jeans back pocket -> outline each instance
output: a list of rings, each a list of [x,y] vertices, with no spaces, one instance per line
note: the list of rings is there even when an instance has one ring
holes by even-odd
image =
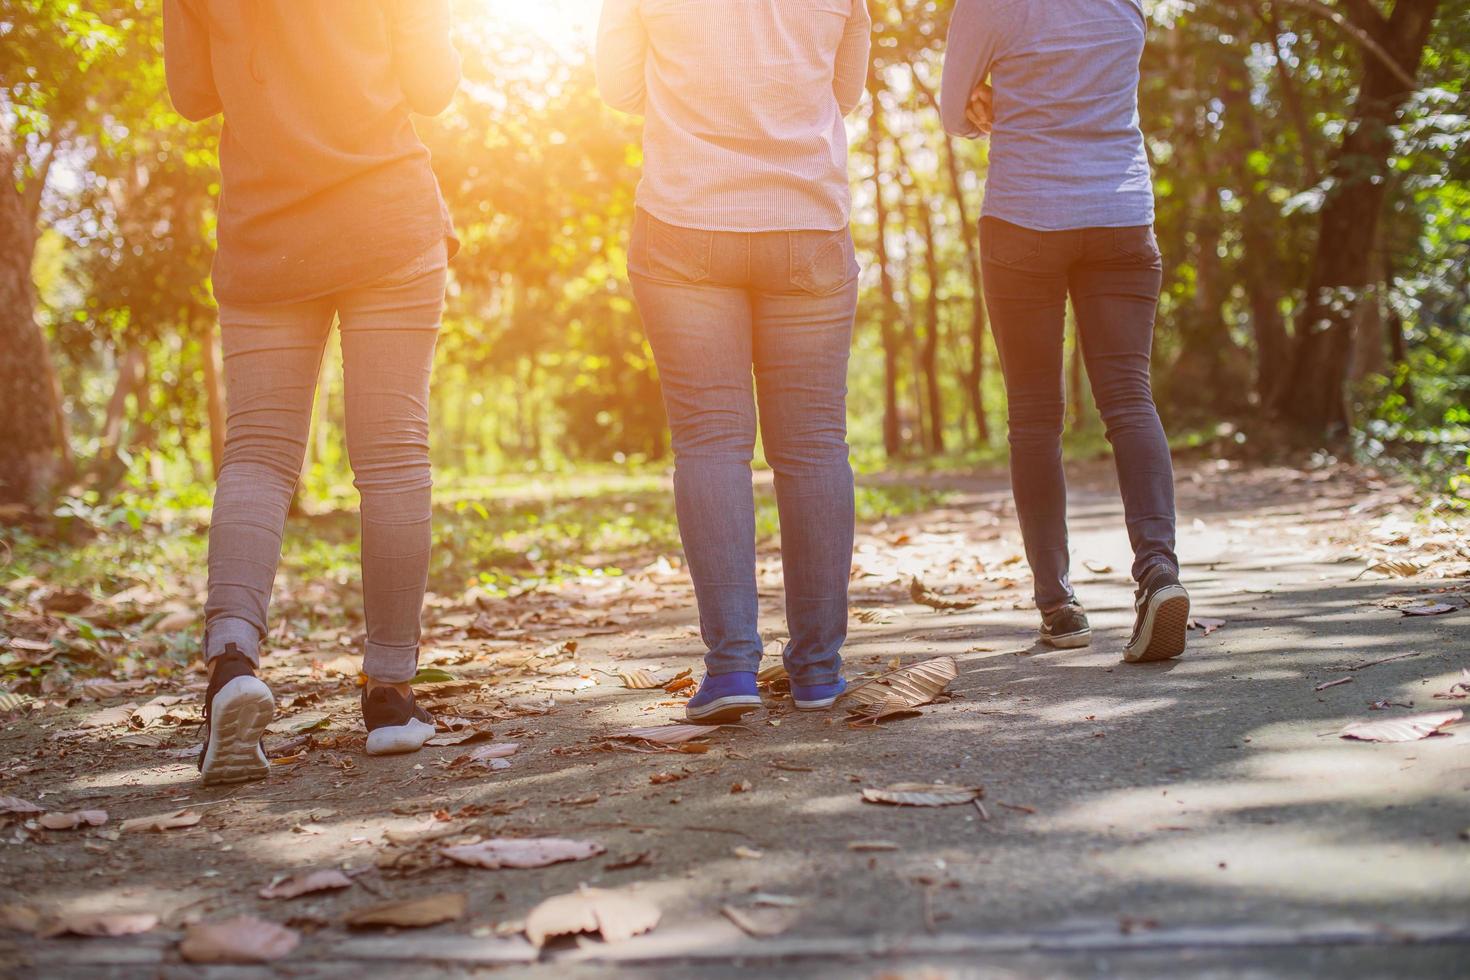
[[[636,213],[629,257],[630,272],[652,279],[697,284],[710,276],[714,231],[681,227],[665,223],[640,208]]]
[[[799,290],[818,296],[826,296],[837,292],[860,274],[850,229],[845,228],[835,232],[819,231],[794,231],[788,233],[791,284]]]
[[[1022,266],[1032,261],[1041,253],[1041,232],[992,217],[985,217],[981,223],[981,252],[985,259],[1007,266]]]

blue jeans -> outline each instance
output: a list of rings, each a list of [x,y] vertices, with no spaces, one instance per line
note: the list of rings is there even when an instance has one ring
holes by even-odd
[[[858,291],[858,268],[848,230],[739,233],[689,229],[667,224],[640,210],[636,215],[629,262],[630,279],[660,374],[675,459],[675,496],[680,531],[697,598],[709,674],[757,671],[763,649],[758,627],[754,502],[750,467],[757,431],[757,404],[766,459],[773,470],[780,522],[789,643],[783,654],[792,680],[803,685],[832,684],[840,677],[854,534],[854,489],[846,439],[846,377]]]
[[[206,610],[206,660],[220,655],[231,642],[258,665],[288,510],[303,465],[321,357],[335,318],[340,324],[345,386],[347,447],[361,501],[362,579],[366,633],[363,670],[375,680],[407,682],[416,673],[422,604],[427,582],[431,537],[431,477],[429,455],[429,385],[446,281],[447,251],[443,241],[383,279],[315,300],[273,305],[220,304],[228,409],[227,432],[209,536],[209,577]]]
[[[1114,457],[1134,559],[1131,573],[1138,582],[1157,563],[1177,571],[1173,470],[1168,444],[1150,389],[1151,346],[1161,279],[1161,260],[1152,229],[1147,226],[1040,232],[988,217],[982,220],[981,237],[985,295],[1007,389],[1013,490],[1038,607],[1047,612],[1072,601],[1066,519],[1066,488],[1061,449],[1064,411],[1063,352],[1066,302],[1072,298],[1086,370]]]

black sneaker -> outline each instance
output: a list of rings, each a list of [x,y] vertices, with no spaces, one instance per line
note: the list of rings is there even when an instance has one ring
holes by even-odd
[[[368,731],[366,750],[367,755],[387,755],[419,751],[436,730],[431,714],[416,705],[412,692],[406,697],[391,687],[375,687],[370,690],[365,689],[362,698],[363,717]]]
[[[263,735],[273,716],[274,699],[267,685],[256,676],[253,663],[233,644],[228,644],[223,654],[216,658],[205,697],[205,738],[198,763],[205,785],[233,783],[264,779],[269,771],[269,764],[262,745]]]
[[[1055,610],[1042,614],[1042,624],[1039,631],[1041,642],[1055,648],[1079,648],[1089,646],[1091,637],[1091,631],[1089,622],[1082,606],[1074,601]]]
[[[1172,569],[1164,565],[1156,565],[1146,573],[1136,593],[1135,604],[1137,618],[1132,637],[1125,649],[1124,658],[1126,662],[1149,662],[1175,658],[1184,652],[1190,609],[1189,596]]]

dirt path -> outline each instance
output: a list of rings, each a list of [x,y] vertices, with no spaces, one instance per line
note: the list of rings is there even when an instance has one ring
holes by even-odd
[[[1138,667],[1119,663],[1132,609],[1119,507],[1100,469],[1072,494],[1076,580],[1098,632],[1091,650],[1056,652],[1035,647],[1014,520],[998,479],[951,479],[951,506],[862,529],[849,660],[852,676],[948,654],[960,665],[951,698],[881,727],[850,728],[842,715],[794,715],[783,702],[705,740],[708,752],[644,751],[609,734],[678,719],[682,695],[624,688],[618,673],[642,668],[666,680],[700,665],[691,594],[679,569],[662,563],[636,575],[471,606],[440,603],[425,661],[454,677],[429,689],[440,713],[492,734],[404,759],[362,757],[354,678],[335,634],[316,636],[269,661],[283,731],[268,742],[285,760],[266,784],[203,790],[185,758],[194,730],[165,718],[124,743],[130,711],[97,712],[175,692],[148,689],[12,717],[0,734],[1,792],[59,811],[107,809],[102,827],[51,831],[17,815],[0,827],[0,855],[12,923],[34,910],[52,922],[94,913],[156,913],[161,924],[141,936],[46,940],[0,931],[0,955],[33,976],[269,975],[269,968],[199,968],[180,963],[175,942],[186,923],[245,913],[295,927],[303,941],[283,965],[295,976],[456,972],[499,964],[505,975],[599,976],[636,965],[637,976],[870,975],[927,964],[965,975],[978,961],[1027,975],[1220,973],[1264,965],[1277,973],[1452,976],[1470,941],[1470,726],[1422,741],[1380,745],[1337,738],[1344,723],[1465,706],[1454,686],[1470,663],[1470,549],[1455,531],[1411,522],[1412,494],[1352,473],[1222,469],[1211,463],[1181,473],[1181,553],[1197,616],[1225,621],[1176,662]],[[517,926],[533,905],[585,883],[648,899],[663,910],[657,930],[624,943],[557,944],[539,967]],[[484,870],[449,863],[441,846],[493,836],[579,838],[606,848],[599,857],[532,870]],[[468,896],[463,917],[435,927],[391,932],[345,929],[344,917],[364,905],[446,893]],[[863,803],[860,790],[908,780],[985,786],[983,807],[906,808]],[[280,900],[256,895],[279,874],[331,866],[349,870],[352,887]],[[766,636],[781,636],[779,569],[768,559],[761,578]],[[119,832],[124,819],[185,810],[201,819],[177,830]],[[947,612],[914,603],[910,579],[973,607]],[[519,743],[504,769],[464,758],[485,744]],[[1402,605],[1457,606],[1447,615],[1405,616]],[[724,906],[773,935],[754,937],[721,912]],[[188,719],[195,695],[153,713]]]

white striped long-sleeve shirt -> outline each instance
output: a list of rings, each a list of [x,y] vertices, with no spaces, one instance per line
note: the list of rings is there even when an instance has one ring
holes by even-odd
[[[848,224],[850,209],[844,116],[859,104],[867,75],[871,25],[865,0],[604,0],[597,47],[597,79],[603,98],[616,109],[644,116],[644,168],[636,203],[658,219],[677,226],[724,231],[838,230]]]

